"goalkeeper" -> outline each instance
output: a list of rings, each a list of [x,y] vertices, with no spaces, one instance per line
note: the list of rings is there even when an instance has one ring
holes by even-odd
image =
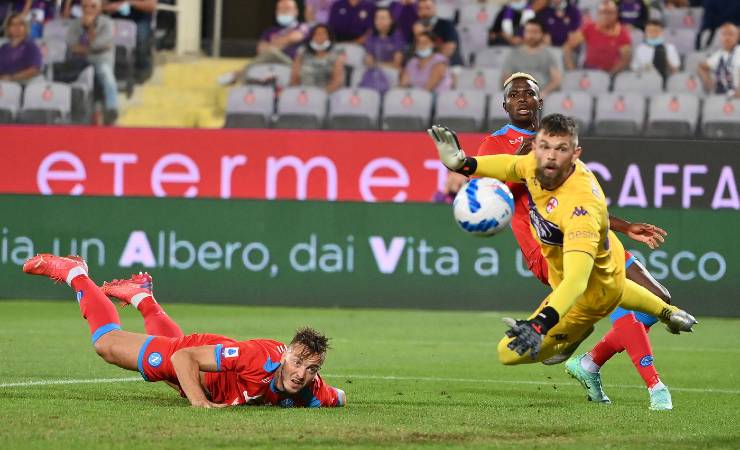
[[[502,155],[467,157],[461,148],[454,131],[434,125],[428,132],[435,142],[441,160],[447,168],[467,176],[492,177],[506,181],[526,183],[530,195],[530,214],[533,233],[539,241],[549,268],[548,278],[553,291],[527,320],[504,319],[510,328],[498,346],[498,356],[503,365],[540,362],[561,352],[570,345],[581,340],[595,322],[606,316],[619,305],[627,309],[641,311],[659,318],[674,332],[691,331],[696,321],[690,314],[664,302],[646,289],[625,278],[624,248],[609,229],[608,214],[604,195],[595,177],[579,159],[581,153],[575,122],[571,118],[558,114],[544,117],[534,143],[534,151],[525,156]]]

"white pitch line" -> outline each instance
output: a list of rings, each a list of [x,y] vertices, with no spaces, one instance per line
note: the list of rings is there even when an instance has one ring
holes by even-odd
[[[556,381],[558,380],[545,381],[511,380],[432,377],[392,376],[385,376],[350,374],[321,374],[328,378],[350,378],[374,380],[405,381],[421,381],[444,382],[503,384],[539,385],[580,386],[576,383]],[[0,384],[0,388],[24,387],[54,385],[92,384],[101,383],[109,383],[143,381],[141,377],[129,377],[125,378],[106,378],[82,379],[40,380]],[[676,391],[707,393],[740,394],[740,390],[675,387],[670,387],[671,390]],[[638,385],[610,385],[607,387],[633,389],[646,389]]]

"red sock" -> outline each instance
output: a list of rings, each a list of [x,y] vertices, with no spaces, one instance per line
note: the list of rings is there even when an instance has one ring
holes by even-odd
[[[71,280],[71,287],[75,290],[78,302],[83,316],[87,321],[89,325],[93,344],[102,336],[111,331],[121,329],[120,323],[120,319],[115,307],[108,298],[96,284],[86,275],[80,275]]]
[[[595,364],[602,366],[617,353],[622,352],[625,348],[620,339],[619,327],[634,320],[634,316],[632,314],[628,314],[621,317],[615,321],[612,327],[607,333],[594,347],[590,352],[592,358]]]
[[[180,337],[184,335],[180,328],[165,312],[152,296],[147,296],[138,304],[137,308],[143,316],[147,334],[156,336],[175,337]]]
[[[619,332],[619,336],[623,345],[630,357],[635,367],[649,389],[660,381],[659,376],[653,364],[653,356],[650,342],[647,336],[644,325],[633,318],[632,323],[627,324],[618,328]]]

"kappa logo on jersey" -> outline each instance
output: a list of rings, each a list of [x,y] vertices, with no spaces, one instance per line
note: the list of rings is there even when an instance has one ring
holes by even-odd
[[[157,352],[152,352],[149,356],[147,360],[149,365],[156,368],[157,367],[161,365],[163,361],[161,354]]]
[[[570,218],[584,216],[588,214],[588,212],[582,207],[575,207],[573,212]]]
[[[224,357],[228,358],[237,357],[238,357],[239,353],[239,348],[237,347],[227,347],[229,348],[224,348],[222,353]]]
[[[551,197],[548,202],[546,206],[546,211],[548,214],[553,211],[552,210],[558,206],[558,201],[555,197]]]

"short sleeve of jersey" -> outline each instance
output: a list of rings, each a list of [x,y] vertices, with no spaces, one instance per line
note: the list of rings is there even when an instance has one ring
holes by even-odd
[[[312,390],[314,399],[318,400],[318,405],[314,406],[327,407],[341,407],[346,405],[346,396],[343,390],[329,385],[319,376],[317,376],[314,381]]]
[[[604,214],[603,208],[601,204],[592,200],[585,202],[579,204],[577,200],[569,205],[565,211],[565,215],[562,222],[563,230],[563,252],[576,251],[584,252],[595,258],[597,254],[601,237],[601,221]]]

